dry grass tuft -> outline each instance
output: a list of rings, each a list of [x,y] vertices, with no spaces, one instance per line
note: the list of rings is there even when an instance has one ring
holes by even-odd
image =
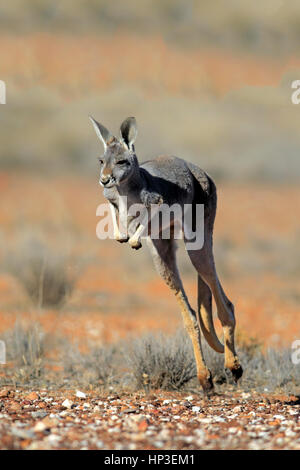
[[[167,336],[160,334],[156,335],[150,334],[136,340],[129,346],[128,355],[130,368],[132,369],[136,382],[138,388],[148,388],[174,390],[179,390],[195,376],[196,372],[193,354],[190,341],[188,337],[179,331],[175,336]]]
[[[19,280],[34,305],[41,307],[51,306],[52,307],[59,307],[63,305],[69,297],[74,287],[75,279],[75,273],[68,268],[70,261],[67,256],[56,252],[39,240],[32,239],[22,244],[7,256],[6,265],[7,270]]]
[[[115,381],[116,367],[116,349],[114,346],[96,347],[91,348],[89,352],[84,354],[80,352],[78,348],[68,345],[68,348],[64,357],[64,370],[69,380],[74,381],[82,386],[88,386],[107,387]]]
[[[15,367],[10,368],[10,378],[14,384],[27,382],[40,379],[44,372],[44,363],[45,345],[46,337],[45,333],[41,330],[37,324],[32,324],[25,327],[19,323],[16,323],[13,329],[8,331],[3,338],[6,344],[7,360],[14,363]]]

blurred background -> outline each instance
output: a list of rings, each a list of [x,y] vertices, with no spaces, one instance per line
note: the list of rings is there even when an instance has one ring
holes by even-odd
[[[6,105],[0,105],[0,335],[13,326],[16,321],[38,321],[47,332],[58,332],[72,341],[102,344],[153,330],[174,331],[182,322],[174,299],[155,272],[146,248],[135,253],[128,246],[96,239],[96,208],[103,200],[98,183],[98,157],[103,151],[88,120],[89,113],[116,134],[124,117],[135,115],[140,129],[135,149],[140,161],[165,153],[181,156],[205,169],[217,183],[219,198],[215,234],[216,264],[226,292],[235,305],[239,337],[252,336],[267,345],[288,345],[300,335],[299,302],[300,257],[299,253],[300,107],[291,103],[292,81],[300,78],[300,6],[298,1],[264,0],[258,2],[231,0],[200,1],[186,0],[105,1],[101,0],[17,0],[0,5],[0,79],[7,83]],[[181,249],[179,255],[186,288],[194,304],[196,300],[196,275]]]

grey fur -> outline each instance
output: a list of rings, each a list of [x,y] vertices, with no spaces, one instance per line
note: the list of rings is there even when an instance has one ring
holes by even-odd
[[[220,353],[225,352],[225,367],[230,369],[236,381],[242,376],[242,369],[234,347],[235,318],[233,305],[225,294],[217,275],[213,254],[213,229],[217,203],[216,187],[210,176],[204,171],[193,164],[175,156],[160,156],[139,165],[133,145],[137,132],[135,118],[127,118],[121,126],[121,140],[111,136],[101,159],[100,183],[104,188],[104,195],[111,204],[115,211],[113,215],[116,232],[116,239],[121,242],[128,242],[135,249],[141,248],[141,226],[134,218],[128,221],[128,233],[122,233],[119,228],[123,217],[127,216],[126,208],[119,207],[120,196],[127,196],[127,209],[133,204],[143,204],[146,210],[152,204],[164,203],[169,205],[178,204],[182,207],[186,204],[204,204],[204,246],[199,250],[186,250],[198,274],[198,310],[197,315],[190,305],[184,290],[176,264],[175,243],[174,238],[153,240],[148,237],[148,242],[157,270],[174,293],[180,306],[186,328],[193,343],[199,381],[206,392],[213,388],[211,374],[204,362],[201,346],[200,328],[211,347]],[[216,303],[219,318],[223,327],[224,337],[224,347],[220,342],[215,331],[212,318],[212,294]],[[116,219],[119,214],[119,225]]]

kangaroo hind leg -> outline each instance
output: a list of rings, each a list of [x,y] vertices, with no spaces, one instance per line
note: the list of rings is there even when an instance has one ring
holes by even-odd
[[[218,316],[222,324],[224,336],[225,362],[225,368],[229,368],[236,382],[242,375],[243,370],[240,364],[239,359],[235,350],[234,338],[235,326],[235,318],[233,305],[226,295],[221,285],[216,272],[212,250],[210,244],[205,244],[201,250],[189,250],[188,253],[192,262],[202,279],[208,286],[212,293],[216,303]]]
[[[207,393],[213,390],[213,385],[211,373],[207,367],[204,360],[202,351],[201,342],[200,331],[195,312],[191,307],[189,303],[176,265],[175,244],[174,240],[158,239],[159,240],[149,238],[148,241],[155,266],[161,276],[169,287],[173,292],[180,307],[185,327],[192,341],[197,370],[197,377],[205,393]]]

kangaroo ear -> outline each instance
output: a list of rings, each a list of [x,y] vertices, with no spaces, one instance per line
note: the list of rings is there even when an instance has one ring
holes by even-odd
[[[129,118],[125,119],[121,125],[120,129],[120,133],[122,138],[124,142],[131,151],[132,148],[137,136],[137,128],[136,119],[133,117],[127,117]]]
[[[110,140],[112,136],[110,132],[102,125],[90,116],[89,117],[92,123],[96,133],[100,140],[103,142],[104,148],[108,147],[107,146],[108,141]]]

